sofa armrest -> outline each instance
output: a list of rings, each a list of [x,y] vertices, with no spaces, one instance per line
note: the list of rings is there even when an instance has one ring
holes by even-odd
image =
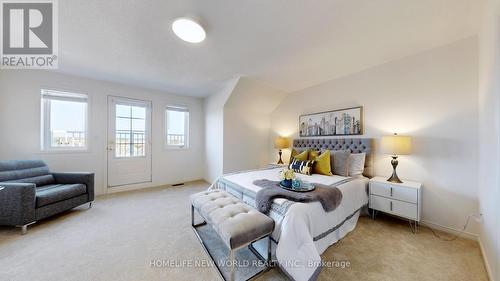
[[[0,183],[0,225],[16,225],[18,226],[27,224],[35,221],[36,191],[36,185],[29,183]]]
[[[94,199],[95,194],[94,189],[94,173],[78,173],[70,172],[68,173],[52,173],[56,183],[61,184],[85,184],[87,187],[87,192],[89,196],[89,201],[93,201]]]

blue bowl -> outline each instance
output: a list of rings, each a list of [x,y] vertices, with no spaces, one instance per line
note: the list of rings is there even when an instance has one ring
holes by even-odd
[[[292,187],[292,180],[282,180],[280,183],[281,185],[285,187],[290,188]]]

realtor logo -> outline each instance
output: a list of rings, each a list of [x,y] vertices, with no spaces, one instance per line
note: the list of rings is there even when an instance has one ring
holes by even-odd
[[[2,17],[1,26],[1,35],[0,68],[7,69],[53,69],[58,67],[58,32],[57,9],[57,0],[26,1],[14,0],[0,0],[0,13]]]

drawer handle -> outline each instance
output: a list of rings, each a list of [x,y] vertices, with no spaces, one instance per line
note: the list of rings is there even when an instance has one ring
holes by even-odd
[[[390,211],[393,211],[393,203],[394,202],[390,201]]]
[[[391,187],[390,190],[390,195],[392,198],[393,194],[393,187]]]

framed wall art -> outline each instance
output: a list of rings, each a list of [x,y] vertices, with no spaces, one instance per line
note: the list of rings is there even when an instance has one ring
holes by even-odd
[[[361,135],[363,132],[363,125],[362,106],[355,107],[304,115],[299,116],[299,127],[300,137],[334,136],[345,135]]]

